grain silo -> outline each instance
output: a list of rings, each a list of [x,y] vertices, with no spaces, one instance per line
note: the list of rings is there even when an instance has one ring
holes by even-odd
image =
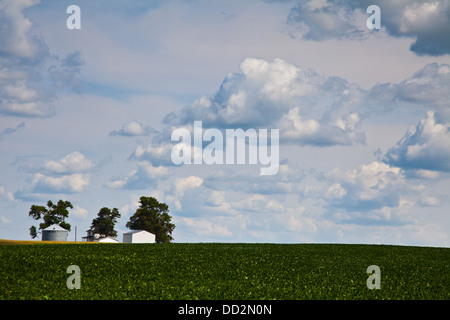
[[[42,230],[42,241],[67,241],[68,234],[68,230],[67,230],[56,224],[54,224]]]

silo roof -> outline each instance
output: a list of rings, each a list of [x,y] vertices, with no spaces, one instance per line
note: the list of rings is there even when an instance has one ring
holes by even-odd
[[[42,230],[47,231],[69,231],[56,224],[53,224],[48,227]]]

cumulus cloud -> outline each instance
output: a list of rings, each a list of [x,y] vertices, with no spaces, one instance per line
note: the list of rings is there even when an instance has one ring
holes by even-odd
[[[418,55],[426,55],[435,56],[450,54],[450,40],[448,36],[450,32],[450,0],[437,1],[429,0],[382,0],[375,3],[371,0],[352,0],[348,1],[338,0],[304,0],[298,2],[296,6],[291,9],[287,20],[289,25],[300,32],[304,39],[319,41],[330,39],[363,39],[367,37],[366,21],[368,17],[366,13],[367,7],[376,3],[381,9],[381,27],[390,35],[396,37],[408,37],[415,40],[410,47],[411,51]]]
[[[175,180],[173,186],[171,186],[167,192],[166,200],[170,203],[172,203],[174,209],[179,212],[185,214],[191,210],[197,210],[201,207],[196,202],[201,195],[200,188],[202,188],[203,183],[203,179],[201,177],[190,175],[192,176],[177,178]],[[192,211],[190,214],[192,215]]]
[[[313,119],[303,120],[298,107],[294,107],[288,114],[283,116],[279,123],[282,132],[284,132],[284,137],[286,141],[297,142],[306,145],[326,146],[337,145],[351,145],[355,143],[365,143],[365,135],[361,128],[360,118],[358,113],[354,112],[349,114],[344,114],[340,117],[330,120],[331,123],[326,123],[329,121],[323,121],[322,125],[319,121]]]
[[[450,32],[450,1],[446,0],[436,1],[418,1],[406,1],[394,1],[394,3],[390,3],[386,0],[387,10],[394,9],[401,9],[393,11],[393,14],[387,14],[386,18],[387,29],[390,34],[396,36],[405,36],[412,37],[416,39],[409,49],[419,55],[427,55],[436,56],[446,54],[450,54],[450,40],[448,36]],[[399,8],[400,4],[404,6]]]
[[[288,16],[288,24],[300,30],[304,39],[319,41],[334,38],[341,39],[346,38],[355,39],[359,39],[363,37],[365,30],[358,24],[357,13],[352,6],[341,3],[341,1],[322,1],[313,0],[309,1],[299,1],[296,6],[291,9]]]
[[[69,53],[64,59],[51,55],[45,41],[34,32],[33,23],[22,14],[25,9],[39,3],[39,1],[27,0],[3,0],[0,5],[0,115],[10,115],[20,117],[47,117],[55,114],[53,102],[56,96],[56,90],[70,89],[70,91],[80,92],[81,85],[80,68],[82,64],[80,52]]]
[[[357,169],[344,171],[337,168],[330,172],[324,175],[330,181],[334,182],[327,190],[325,195],[328,199],[332,199],[333,206],[344,207],[350,210],[367,210],[384,207],[384,206],[393,207],[398,205],[400,196],[398,188],[404,188],[405,183],[405,179],[399,168],[390,166],[386,164],[378,162],[373,162],[367,165],[362,165]]]
[[[0,186],[0,199],[4,199],[3,198],[9,201],[14,201],[15,199],[13,193],[11,192],[6,191],[4,187],[2,186]]]
[[[378,84],[373,87],[370,92],[370,98],[392,105],[399,102],[407,103],[411,103],[428,107],[434,107],[438,108],[442,111],[449,108],[450,94],[450,65],[444,64],[430,63],[418,71],[412,76],[398,83],[392,84],[390,83]]]
[[[203,179],[197,176],[187,176],[189,177],[181,178],[177,178],[175,182],[175,195],[180,197],[184,196],[185,191],[191,189],[200,187],[203,183]]]
[[[171,159],[172,145],[167,143],[163,143],[159,145],[151,144],[146,146],[138,145],[128,159],[138,161],[137,168],[126,175],[121,177],[115,177],[105,183],[104,185],[109,188],[116,189],[124,189],[135,190],[152,188],[156,188],[159,182],[163,179],[167,178],[169,174],[169,167],[174,166],[174,165]],[[141,127],[140,125],[135,128],[126,130],[135,130],[135,134]]]
[[[0,55],[7,56],[15,56],[23,58],[31,58],[38,52],[40,44],[38,38],[30,34],[32,23],[23,15],[22,10],[39,3],[39,0],[5,0],[0,3],[0,19],[1,23],[0,42],[2,44],[0,47]]]
[[[411,217],[407,214],[408,210],[415,204],[415,199],[426,187],[422,184],[410,184],[405,176],[404,171],[397,167],[390,166],[382,162],[375,161],[369,164],[360,165],[357,169],[349,170],[342,170],[337,168],[322,175],[328,184],[323,189],[322,195],[331,216],[334,221],[357,224],[394,225],[411,223]]]
[[[270,199],[260,194],[253,194],[239,201],[234,202],[231,204],[234,209],[240,212],[246,211],[255,212],[259,213],[268,211],[274,214],[286,211],[285,210],[285,207],[278,201],[274,199]]]
[[[159,180],[168,176],[169,172],[167,168],[162,166],[154,167],[151,163],[146,161],[138,162],[138,168],[130,172],[129,174],[122,178],[114,179],[105,183],[105,186],[114,189],[129,189],[131,190],[146,189],[150,187],[156,187]]]
[[[227,226],[223,224],[223,221],[216,223],[204,218],[197,218],[181,217],[180,220],[189,230],[193,230],[197,235],[202,236],[211,236],[228,237],[232,236],[232,232],[228,228]]]
[[[165,144],[155,145],[150,144],[146,146],[138,145],[135,150],[130,156],[129,159],[134,160],[144,161],[148,161],[157,166],[163,165],[164,166],[172,166],[174,165],[171,159],[171,154],[173,145],[164,143]]]
[[[77,173],[73,174],[54,177],[52,176],[48,176],[38,173],[34,175],[33,183],[34,185],[33,191],[37,193],[75,193],[83,191],[89,184],[90,180],[90,175]]]
[[[14,195],[23,200],[31,200],[35,198],[40,194],[63,194],[78,193],[84,191],[90,183],[91,172],[96,166],[80,152],[75,151],[66,155],[62,158],[58,160],[51,160],[45,161],[41,164],[28,167],[20,167],[29,173],[29,184],[26,188],[17,191]]]
[[[71,216],[74,216],[79,219],[83,219],[83,220],[87,219],[88,214],[88,210],[85,209],[78,206],[75,206],[71,212]]]
[[[185,125],[197,120],[202,120],[204,127],[235,128],[280,128],[280,141],[288,141],[304,145],[326,146],[331,145],[349,145],[363,143],[365,138],[360,126],[361,119],[358,115],[358,109],[365,94],[359,87],[337,77],[324,78],[313,71],[300,68],[281,59],[275,59],[272,63],[262,59],[250,58],[245,58],[240,65],[240,72],[230,74],[225,78],[216,94],[211,98],[204,96],[187,106],[175,117],[172,113],[169,122],[178,125]]]
[[[401,140],[393,147],[388,150],[383,161],[389,164],[407,169],[421,169],[426,170],[450,172],[450,123],[438,119],[433,111],[429,111],[426,118],[421,120],[415,127],[411,127],[405,134]]]
[[[89,160],[81,153],[77,151],[68,154],[61,159],[57,161],[53,161],[53,160],[45,162],[43,167],[46,172],[53,174],[65,174],[85,172],[91,170],[95,165]]]
[[[143,124],[139,122],[134,120],[135,121],[128,122],[123,125],[121,129],[110,132],[110,136],[123,136],[128,137],[141,136],[145,136],[150,134],[151,133],[156,133],[157,131],[148,126],[144,126]]]

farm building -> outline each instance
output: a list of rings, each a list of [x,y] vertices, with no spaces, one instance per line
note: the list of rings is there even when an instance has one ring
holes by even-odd
[[[54,224],[42,230],[42,241],[67,241],[68,234],[68,230],[67,230],[56,224]]]
[[[91,228],[92,229],[86,230],[88,236],[82,237],[82,241],[91,242],[111,243],[118,243],[120,242],[116,239],[108,236],[106,237],[101,236],[99,233],[96,233],[95,229]]]
[[[95,242],[95,240],[100,238],[100,234],[96,233],[96,231],[92,228],[88,230],[86,230],[87,234],[86,236],[82,237],[82,241],[91,242]]]
[[[120,242],[116,239],[108,236],[109,237],[101,237],[94,241],[94,242],[107,243],[118,243]]]
[[[123,243],[155,243],[155,235],[144,230],[135,230],[123,234]]]

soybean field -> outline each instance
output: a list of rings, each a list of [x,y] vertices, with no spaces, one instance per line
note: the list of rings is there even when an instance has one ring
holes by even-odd
[[[182,243],[160,244],[99,244],[67,243],[8,245],[6,241],[0,248],[0,299],[6,300],[31,299],[107,299],[162,299],[191,300],[195,299],[246,300],[275,299],[283,300],[316,299],[450,299],[450,248],[438,248],[378,245],[314,244],[240,244],[208,243],[188,244]],[[379,289],[369,289],[367,268],[374,265],[379,267]],[[79,289],[70,286],[73,276],[67,269],[76,265],[79,269]]]

